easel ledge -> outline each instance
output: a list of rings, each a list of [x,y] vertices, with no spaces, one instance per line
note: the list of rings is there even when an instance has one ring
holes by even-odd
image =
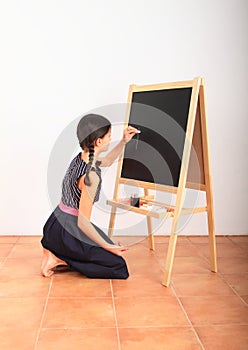
[[[107,204],[113,207],[129,211],[159,219],[173,218],[174,216],[175,206],[161,202],[155,201],[147,198],[144,196],[140,198],[141,204],[138,208],[130,205],[130,198],[120,198],[117,200],[107,200]],[[182,208],[181,215],[188,215],[197,213],[206,212],[208,207],[204,206],[203,207],[189,208]],[[146,208],[146,204],[153,207],[152,209]]]

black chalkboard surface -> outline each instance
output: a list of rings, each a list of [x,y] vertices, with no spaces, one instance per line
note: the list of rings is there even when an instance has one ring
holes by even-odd
[[[122,166],[121,177],[131,179],[152,183],[178,187],[178,186],[186,132],[192,88],[178,88],[137,92],[133,92],[132,96],[129,119],[129,124],[141,130],[141,133],[136,135],[126,146]]]

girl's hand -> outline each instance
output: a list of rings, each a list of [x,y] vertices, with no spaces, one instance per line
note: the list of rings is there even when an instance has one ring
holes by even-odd
[[[124,139],[122,139],[125,144],[129,142],[135,134],[139,133],[140,131],[137,129],[131,126],[128,126],[124,131],[123,138]]]
[[[125,253],[124,252],[128,250],[128,247],[124,246],[119,243],[117,244],[119,245],[111,244],[110,244],[106,246],[104,246],[104,249],[116,255],[121,256]]]

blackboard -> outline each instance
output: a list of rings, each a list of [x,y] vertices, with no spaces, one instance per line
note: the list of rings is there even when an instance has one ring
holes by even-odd
[[[185,140],[192,90],[191,86],[186,88],[179,88],[145,91],[133,92],[131,102],[129,118],[129,124],[141,130],[141,133],[136,135],[126,146],[123,159],[121,174],[122,178],[132,179],[146,182],[171,186],[178,186]]]

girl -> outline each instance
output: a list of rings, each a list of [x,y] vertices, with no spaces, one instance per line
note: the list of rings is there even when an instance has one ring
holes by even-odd
[[[100,153],[107,151],[111,140],[111,124],[105,117],[95,114],[87,114],[80,121],[77,128],[77,135],[82,151],[71,162],[63,180],[62,187],[62,195],[60,203],[48,219],[43,229],[43,237],[41,241],[43,248],[43,256],[41,270],[43,276],[48,277],[52,275],[56,266],[61,265],[67,265],[70,269],[78,271],[90,278],[125,279],[129,276],[127,267],[125,261],[122,257],[127,248],[121,245],[115,245],[105,233],[96,226],[90,222],[90,218],[93,204],[99,199],[101,184],[101,172],[100,167],[110,166],[119,155],[125,144],[139,131],[130,126],[124,130],[123,138],[119,144],[110,152],[104,157],[100,159]]]

